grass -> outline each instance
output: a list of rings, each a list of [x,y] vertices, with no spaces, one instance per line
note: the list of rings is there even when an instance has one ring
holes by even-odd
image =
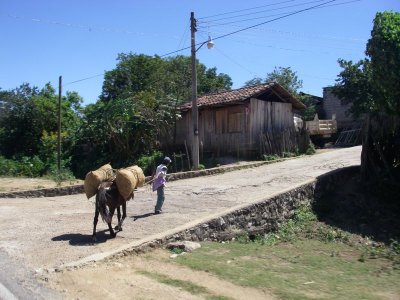
[[[383,299],[400,297],[400,269],[399,258],[400,254],[398,242],[394,241],[389,246],[373,243],[359,243],[360,238],[338,229],[318,222],[309,208],[303,208],[298,211],[293,219],[281,227],[279,231],[251,239],[243,236],[233,242],[225,243],[203,242],[201,248],[189,255],[179,256],[176,262],[196,270],[211,272],[223,279],[238,285],[262,289],[267,289],[280,298],[289,299]]]
[[[180,288],[194,295],[202,295],[206,297],[206,299],[213,300],[229,300],[230,298],[222,296],[217,295],[213,295],[208,289],[202,286],[193,283],[189,281],[180,280],[171,278],[168,276],[163,274],[144,271],[140,271],[139,273],[150,278],[155,280],[161,283],[175,287]]]

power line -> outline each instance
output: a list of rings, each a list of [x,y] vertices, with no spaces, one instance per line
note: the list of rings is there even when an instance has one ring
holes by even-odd
[[[92,26],[88,25],[84,25],[73,23],[67,23],[59,21],[48,20],[36,18],[20,16],[15,15],[11,14],[5,14],[7,17],[16,19],[21,20],[28,20],[33,22],[42,23],[60,26],[70,27],[90,31],[88,32],[97,31],[108,32],[112,33],[133,34],[141,36],[145,35],[145,33],[141,32],[135,32],[123,29],[116,29],[101,27]],[[157,33],[152,36],[158,37]]]
[[[77,80],[63,84],[63,87],[68,85],[83,81],[84,81],[95,78],[96,77],[102,76],[106,73],[104,71],[103,73],[95,75],[85,78]]]
[[[279,17],[260,23],[250,26],[234,31],[230,33],[224,34],[220,36],[213,38],[213,40],[215,40],[223,38],[240,32],[260,26],[275,21],[294,15],[299,13],[317,8],[323,5],[337,1],[338,0],[330,0],[330,1],[310,7],[290,13],[283,16]],[[192,48],[189,45],[188,47],[182,48],[178,50],[173,51],[160,56],[160,57],[164,57],[173,54]],[[195,46],[199,46],[203,44],[208,41],[204,41],[206,42],[201,42],[196,44]]]
[[[270,15],[264,15],[259,17],[255,17],[239,20],[223,23],[215,23],[213,22],[225,19],[229,19],[227,18],[226,18],[215,20],[204,22],[202,23],[207,24],[207,27],[214,26],[214,27],[219,26],[226,26],[226,25],[238,23],[252,21],[259,19],[284,15],[288,13],[289,12],[281,12],[283,13],[279,13]],[[326,5],[323,4],[319,7],[318,7],[314,9],[319,9],[334,6],[342,5],[350,3],[362,1],[360,0],[350,0],[352,1],[348,1],[334,4]],[[324,1],[325,0],[317,0],[319,1],[313,1],[307,3],[312,3]],[[287,6],[289,7],[285,7],[285,8],[294,7],[292,6]],[[293,11],[289,13],[296,12],[297,11]],[[201,24],[199,27],[202,28]],[[273,10],[277,10],[279,9],[275,9]],[[252,14],[256,14],[258,13],[254,13]],[[229,18],[233,18],[235,17],[231,17]],[[304,4],[299,4],[302,5]],[[272,10],[267,10],[270,11]]]
[[[281,4],[296,1],[294,0],[286,0],[288,1],[277,2],[279,3],[274,3],[266,5],[249,8],[245,9],[228,12],[214,15],[211,16],[198,18],[198,20],[203,19],[212,18],[218,16],[230,14],[251,10],[267,7],[275,5],[277,5]]]
[[[241,68],[254,76],[256,76],[258,75],[254,72],[248,69],[239,63],[235,60],[230,57],[223,52],[217,47],[214,45],[213,49],[215,49],[228,59],[237,65]]]
[[[215,40],[223,38],[240,32],[253,28],[282,19],[299,13],[310,10],[314,9],[323,5],[337,1],[338,0],[330,0],[330,1],[307,8],[297,11],[290,13],[286,15],[269,20],[258,24],[254,25],[241,29],[237,30],[233,32],[222,35],[215,38],[212,38]]]
[[[264,28],[266,29],[260,28],[256,28],[252,31],[249,32],[251,32],[255,35],[259,34],[261,32],[265,32],[282,35],[290,35],[291,37],[295,37],[301,39],[305,38],[310,39],[318,39],[319,42],[322,39],[341,42],[350,42],[354,43],[365,42],[364,39],[358,38],[351,38],[347,37],[319,35],[302,33],[300,32],[286,31]],[[236,26],[232,25],[228,27],[232,27],[241,28],[240,26]],[[198,30],[198,32],[206,32],[206,31]],[[220,30],[219,33],[223,33],[223,30]],[[209,35],[209,32],[207,31],[207,35]],[[215,32],[215,29],[212,31]],[[361,0],[356,0],[359,1]],[[247,34],[246,37],[248,36]]]
[[[338,1],[336,0],[332,0],[316,5],[307,8],[292,12],[276,18],[250,26],[240,29],[234,31],[229,33],[218,36],[212,39],[215,40],[220,39],[228,36],[254,28],[269,23],[288,17],[303,12],[319,8],[322,6],[326,6],[326,4],[332,3]],[[104,75],[106,73],[101,73],[103,74],[99,74],[89,77],[78,80],[64,84],[66,85],[91,79],[96,77]],[[165,54],[160,56],[161,57],[169,56],[169,55],[177,53],[191,48],[191,46],[189,46]],[[199,46],[205,43],[206,42],[200,42],[195,45],[195,46]],[[349,1],[352,2],[359,1],[361,0],[356,0],[354,1]]]
[[[207,21],[209,22],[213,22],[223,20],[236,18],[244,16],[259,14],[266,12],[274,11],[289,8],[306,5],[307,4],[323,2],[325,0],[313,0],[315,1],[311,1],[297,4],[293,5],[285,6],[282,7],[265,10],[260,11],[256,12],[248,13],[235,16],[228,17]]]

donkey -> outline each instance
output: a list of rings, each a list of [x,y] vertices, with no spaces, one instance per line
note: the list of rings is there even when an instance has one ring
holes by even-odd
[[[116,209],[117,209],[118,225],[114,228],[118,231],[122,231],[122,224],[126,217],[126,203],[125,199],[121,196],[114,180],[109,182],[102,182],[99,186],[96,195],[96,203],[95,214],[93,224],[94,225],[93,230],[92,239],[95,243],[97,241],[96,236],[96,228],[98,220],[99,213],[103,221],[107,223],[109,228],[110,234],[110,238],[114,238],[116,235],[111,225],[112,218]],[[123,213],[121,218],[120,206],[122,206],[122,211]]]

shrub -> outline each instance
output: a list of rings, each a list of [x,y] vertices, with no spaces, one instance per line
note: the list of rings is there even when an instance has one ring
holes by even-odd
[[[306,150],[306,154],[309,155],[315,154],[316,151],[315,148],[314,144],[311,142],[310,142]]]
[[[38,156],[28,157],[24,156],[18,159],[7,159],[0,155],[0,176],[15,176],[36,177],[40,177],[43,173],[45,168],[45,164],[40,159]]]
[[[164,157],[162,153],[159,151],[155,151],[148,155],[142,155],[136,162],[137,165],[143,170],[144,174],[149,175],[153,174],[152,173],[155,169],[158,164],[162,161]]]

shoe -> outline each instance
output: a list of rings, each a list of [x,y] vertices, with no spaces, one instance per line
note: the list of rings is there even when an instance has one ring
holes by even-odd
[[[161,210],[157,210],[156,209],[155,214],[161,214]]]

